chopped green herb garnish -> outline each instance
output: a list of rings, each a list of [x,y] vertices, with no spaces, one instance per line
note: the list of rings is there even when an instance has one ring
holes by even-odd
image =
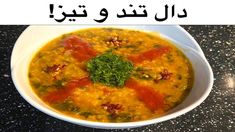
[[[85,112],[80,112],[79,114],[85,117],[86,118],[87,118],[91,115],[94,115],[90,112],[84,111]]]
[[[32,81],[31,83],[33,87],[37,88],[36,89],[40,87],[41,85],[41,83],[39,82]]]
[[[137,78],[145,80],[149,80],[154,78],[149,74],[149,70],[147,69],[142,68],[144,67],[137,67],[136,69],[135,67],[133,74],[132,75]]]
[[[111,115],[113,114],[108,115],[108,118],[110,122],[127,122],[131,121],[132,117],[130,114],[126,113],[122,113],[120,114]]]
[[[123,86],[125,81],[130,77],[130,73],[132,72],[133,68],[133,64],[130,62],[126,60],[125,60],[120,56],[116,55],[111,52],[107,52],[94,58],[90,60],[87,64],[87,70],[89,71],[91,80],[94,82],[98,82],[103,83],[110,86],[117,86],[121,87]]]
[[[66,111],[75,112],[75,113],[79,112],[79,107],[78,107],[75,105],[70,101],[67,100],[61,103],[54,104],[54,108],[55,108],[59,110]]]
[[[64,86],[65,84],[65,79],[60,79],[62,80],[56,80],[54,84],[54,85],[56,88],[60,88]]]
[[[123,46],[123,48],[136,48],[138,46],[134,45],[127,45]]]
[[[144,68],[142,67],[138,67],[134,70],[137,71],[144,71]]]

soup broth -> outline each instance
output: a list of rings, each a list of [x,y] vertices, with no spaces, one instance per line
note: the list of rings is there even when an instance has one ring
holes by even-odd
[[[63,114],[80,119],[101,122],[130,122],[150,119],[162,116],[168,111],[183,101],[192,87],[193,79],[193,71],[190,63],[183,53],[168,40],[161,37],[157,34],[148,33],[141,31],[123,29],[109,28],[90,28],[63,35],[51,41],[38,51],[32,60],[29,67],[29,80],[33,89],[40,99],[55,110]]]

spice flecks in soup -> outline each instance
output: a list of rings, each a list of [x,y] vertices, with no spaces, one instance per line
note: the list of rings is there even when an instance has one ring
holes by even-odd
[[[147,33],[140,31],[122,29],[108,28],[93,28],[89,29],[81,30],[68,34],[66,34],[51,41],[38,51],[29,66],[29,80],[34,91],[44,102],[61,113],[76,118],[87,120],[101,122],[128,122],[144,120],[155,118],[163,115],[184,100],[191,88],[193,83],[193,71],[189,61],[182,52],[178,49],[169,41],[160,37],[159,35]]]

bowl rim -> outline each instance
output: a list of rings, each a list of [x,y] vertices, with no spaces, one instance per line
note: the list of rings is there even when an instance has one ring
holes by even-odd
[[[24,99],[30,104],[34,107],[46,114],[61,120],[69,122],[74,124],[95,128],[111,129],[130,128],[139,127],[161,122],[171,119],[175,118],[190,111],[195,108],[203,102],[208,96],[212,88],[214,79],[213,81],[214,75],[213,77],[213,72],[208,62],[205,57],[203,52],[201,51],[201,53],[197,51],[192,48],[189,49],[191,49],[197,53],[205,63],[209,70],[210,75],[210,80],[208,86],[208,87],[200,98],[185,108],[158,118],[150,119],[141,121],[131,122],[117,123],[97,122],[84,120],[71,117],[67,116],[51,110],[37,103],[33,100],[25,93],[21,90],[21,88],[18,84],[16,76],[16,71],[13,65],[17,64],[22,60],[19,60],[15,63],[13,64],[12,59],[12,58],[17,47],[16,45],[19,45],[22,37],[23,33],[28,31],[30,26],[26,28],[17,40],[13,49],[11,56],[11,73],[12,79],[17,90]],[[200,47],[194,38],[185,30],[181,27],[177,25],[177,27],[185,33],[191,40],[195,42],[196,46],[200,49],[201,49]]]

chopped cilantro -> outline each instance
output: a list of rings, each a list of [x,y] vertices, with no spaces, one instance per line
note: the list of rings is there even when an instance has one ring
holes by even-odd
[[[122,87],[127,79],[130,77],[130,73],[132,72],[133,68],[133,64],[130,62],[126,60],[125,60],[120,56],[116,55],[111,52],[107,52],[105,53],[100,55],[88,61],[87,65],[87,69],[90,74],[90,77],[93,82],[98,82],[103,83],[110,86],[117,86]]]
[[[84,111],[85,112],[80,112],[79,114],[85,117],[86,118],[87,118],[91,115],[94,115],[90,112]]]

